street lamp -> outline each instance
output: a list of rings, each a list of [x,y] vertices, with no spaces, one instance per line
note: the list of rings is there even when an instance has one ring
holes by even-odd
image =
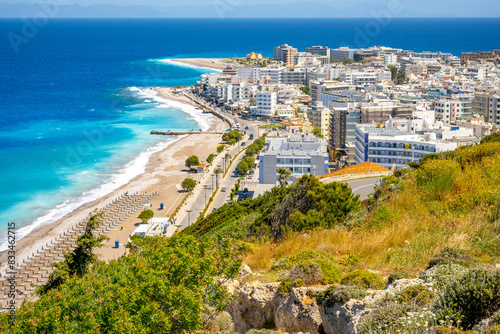
[[[205,207],[207,205],[206,192],[207,188],[208,190],[208,185],[204,185],[205,200]]]

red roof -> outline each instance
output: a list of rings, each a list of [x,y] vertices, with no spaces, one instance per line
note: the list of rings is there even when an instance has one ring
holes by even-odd
[[[345,168],[339,170],[331,173],[319,176],[319,178],[323,178],[342,175],[359,174],[378,172],[386,172],[391,170],[384,167],[374,163],[370,162],[364,162],[362,163]]]

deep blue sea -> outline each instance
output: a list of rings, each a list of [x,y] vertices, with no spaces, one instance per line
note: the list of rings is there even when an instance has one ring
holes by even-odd
[[[483,51],[500,48],[500,19],[394,19],[389,22],[378,22],[373,19],[178,19],[52,19],[35,27],[28,20],[2,19],[0,25],[0,245],[6,238],[4,231],[8,221],[15,221],[21,228],[17,233],[24,235],[36,227],[55,220],[85,203],[99,197],[123,184],[142,171],[151,153],[168,145],[164,138],[148,135],[151,129],[188,129],[208,126],[209,119],[188,107],[183,107],[155,98],[149,90],[151,86],[193,85],[201,74],[208,70],[175,66],[157,61],[165,58],[243,56],[253,50],[271,56],[273,46],[287,43],[301,49],[314,45],[363,47],[381,45],[421,51],[445,51],[459,56],[461,51]]]

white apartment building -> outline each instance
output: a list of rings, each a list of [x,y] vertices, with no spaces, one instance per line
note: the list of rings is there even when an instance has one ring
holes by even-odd
[[[339,77],[340,81],[345,82],[352,85],[357,85],[361,86],[368,85],[373,85],[377,83],[377,82],[386,81],[386,82],[391,81],[391,72],[387,71],[368,72],[362,71],[341,71]]]
[[[257,67],[258,68],[250,67],[241,67],[237,69],[237,74],[241,81],[242,81],[250,83],[255,83],[259,82],[261,76],[260,71],[261,73],[261,68]]]
[[[443,126],[440,122],[430,124],[423,120],[390,120],[382,127],[372,124],[357,124],[355,127],[356,134],[355,145],[355,163],[361,163],[367,161],[379,164],[387,168],[393,168],[397,169],[404,168],[410,161],[417,161],[425,155],[432,153],[438,153],[456,149],[462,142],[472,143],[476,139],[473,135],[473,129],[469,129]]]
[[[326,57],[330,58],[330,50],[328,47],[318,46],[314,46],[306,48],[305,52],[308,53],[310,53],[314,55],[326,56]]]
[[[393,54],[385,54],[384,56],[383,54],[384,61],[384,65],[387,66],[392,66],[390,65],[397,66],[398,64],[398,59],[397,55]]]
[[[350,59],[354,59],[354,56],[358,49],[351,49],[347,47],[339,47],[341,48],[334,49],[330,49],[330,57],[334,60]]]
[[[476,92],[473,100],[472,101],[471,113],[476,113],[483,117],[485,121],[491,123],[500,124],[500,91],[498,90],[481,89]]]
[[[442,99],[436,101],[434,107],[436,115],[436,120],[441,121],[445,123],[455,122],[459,118],[464,115],[470,114],[470,102],[452,99]]]
[[[256,93],[256,106],[252,110],[252,114],[256,116],[272,117],[275,116],[276,109],[277,103],[277,93],[268,91],[261,91]]]
[[[321,101],[316,101],[313,106],[312,106],[306,110],[307,117],[313,127],[320,130],[322,134],[327,138],[329,137],[329,128],[330,122],[331,108],[325,107]]]

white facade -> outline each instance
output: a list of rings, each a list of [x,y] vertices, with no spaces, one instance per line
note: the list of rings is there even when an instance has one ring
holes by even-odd
[[[394,65],[392,66],[397,66],[398,62],[398,58],[397,55],[393,54],[386,54],[383,56],[384,60],[384,65],[389,66]]]
[[[357,49],[350,49],[347,47],[341,47],[337,49],[330,49],[330,57],[335,60],[350,59],[354,59],[354,54],[359,50]]]
[[[470,113],[470,102],[462,101],[458,100],[442,99],[436,101],[434,107],[436,114],[436,120],[441,121],[447,123],[453,122],[463,115],[466,115]]]
[[[241,80],[242,81],[250,83],[256,83],[260,80],[260,76],[261,68],[247,67],[241,67],[237,69],[238,76]]]
[[[356,135],[355,144],[355,160],[356,164],[368,161],[381,165],[387,168],[392,168],[399,169],[404,167],[410,162],[417,161],[427,154],[434,153],[438,153],[456,149],[461,141],[466,140],[472,142],[475,138],[473,135],[473,129],[469,129],[456,127],[444,127],[438,122],[431,127],[424,121],[419,124],[409,120],[403,120],[399,122],[395,121],[386,122],[385,127],[378,127],[372,124],[360,124],[355,126]],[[421,127],[419,133],[414,132],[417,127]]]
[[[275,114],[277,102],[277,92],[261,91],[256,94],[256,108],[252,109],[252,114],[258,116],[273,117]]]
[[[345,82],[352,85],[373,85],[380,81],[391,81],[391,73],[387,71],[368,72],[354,71],[341,71],[339,77],[341,82]]]

